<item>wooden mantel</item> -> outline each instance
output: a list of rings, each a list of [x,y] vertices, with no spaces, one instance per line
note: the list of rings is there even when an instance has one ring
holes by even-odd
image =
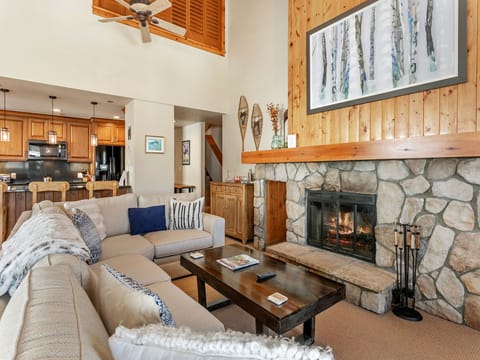
[[[480,131],[460,134],[427,136],[401,139],[376,141],[309,146],[296,148],[242,152],[242,164],[314,162],[331,161],[364,160],[407,159],[432,158],[471,157],[480,157]]]

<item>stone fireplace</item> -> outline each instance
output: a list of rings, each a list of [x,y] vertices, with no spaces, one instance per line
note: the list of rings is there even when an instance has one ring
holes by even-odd
[[[306,196],[307,209],[306,214],[306,244],[349,256],[375,263],[375,243],[374,230],[376,219],[376,196],[372,194],[367,194],[321,191],[306,189]]]
[[[314,190],[336,192],[353,192],[376,195],[375,256],[375,266],[393,273],[395,268],[393,222],[414,224],[420,227],[421,244],[417,277],[417,307],[427,312],[460,324],[464,324],[480,330],[480,158],[453,159],[431,159],[302,163],[260,164],[255,167],[254,232],[255,241],[262,245],[264,216],[263,210],[264,196],[264,180],[284,181],[287,185],[287,243],[307,245],[307,191]]]

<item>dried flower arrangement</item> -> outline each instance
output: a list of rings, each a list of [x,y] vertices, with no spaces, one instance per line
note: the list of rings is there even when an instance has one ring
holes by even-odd
[[[280,130],[279,123],[278,115],[279,113],[279,105],[274,105],[273,103],[269,103],[268,105],[267,103],[267,109],[270,115],[272,124],[272,128],[276,136],[277,134],[278,136],[278,131]]]

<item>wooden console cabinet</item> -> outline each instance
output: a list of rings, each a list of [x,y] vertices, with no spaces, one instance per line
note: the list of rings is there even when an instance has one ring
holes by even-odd
[[[210,182],[211,206],[211,213],[225,219],[225,234],[234,238],[240,239],[244,244],[253,237],[253,184],[247,184],[223,182]]]

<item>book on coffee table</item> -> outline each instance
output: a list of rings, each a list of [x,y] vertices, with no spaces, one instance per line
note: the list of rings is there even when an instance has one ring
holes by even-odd
[[[226,258],[217,259],[216,261],[222,265],[234,271],[251,266],[255,265],[259,263],[259,260],[256,259],[248,255],[244,254],[241,254],[237,255]]]

